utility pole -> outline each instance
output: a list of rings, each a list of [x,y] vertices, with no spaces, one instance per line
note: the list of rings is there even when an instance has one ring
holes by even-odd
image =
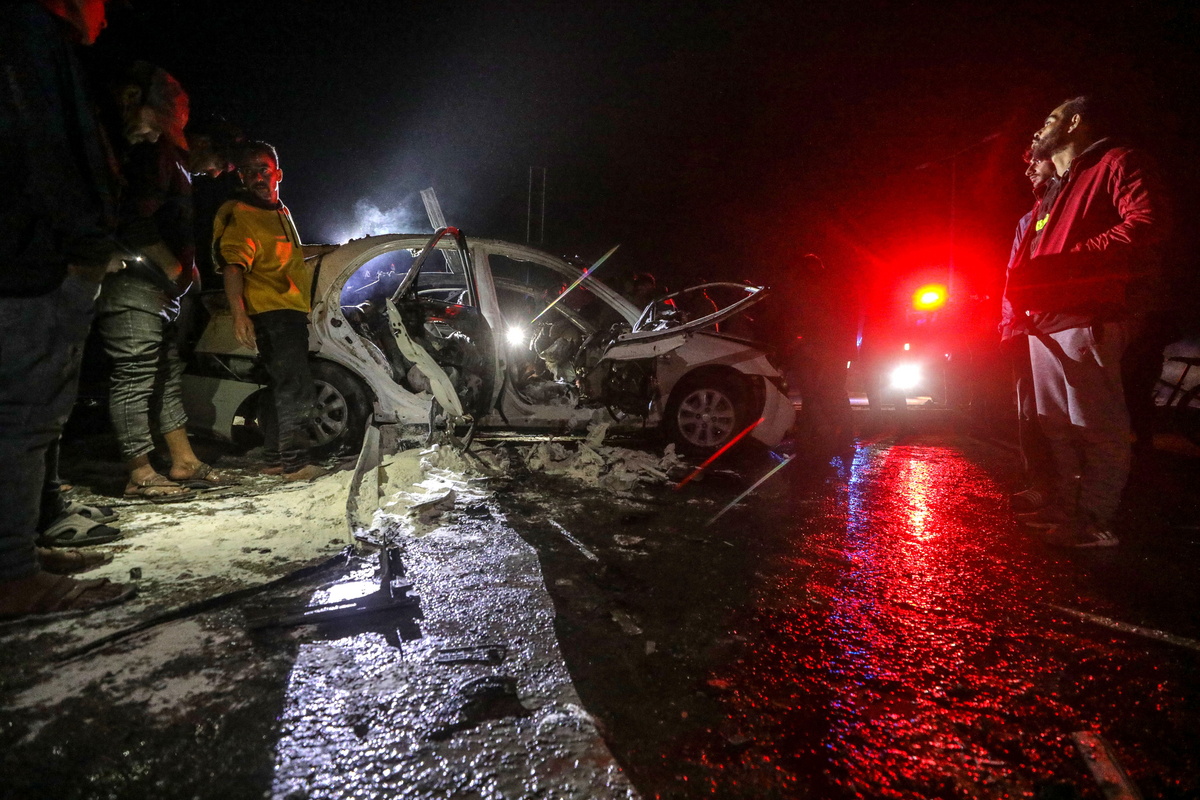
[[[546,199],[547,179],[547,167],[536,168],[531,165],[528,169],[526,244],[532,244],[532,218],[534,183],[535,170],[540,169],[540,219],[538,244],[544,244],[545,238]]]

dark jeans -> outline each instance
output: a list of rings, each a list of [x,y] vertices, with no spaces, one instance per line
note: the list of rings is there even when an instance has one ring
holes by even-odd
[[[58,439],[75,400],[83,348],[94,313],[94,303],[100,284],[69,275],[58,289],[36,298],[0,298],[0,497],[4,498],[5,512],[0,515],[0,581],[16,580],[36,573],[39,569],[35,547],[36,531],[45,475],[47,449]]]
[[[107,278],[97,306],[97,324],[107,352],[114,362],[109,407],[111,417],[124,460],[149,453],[154,449],[152,434],[170,432],[186,426],[187,419],[182,402],[182,375],[184,366],[178,354],[175,321],[179,314],[179,301],[148,282],[127,273],[116,273]]]
[[[293,310],[278,310],[258,313],[251,317],[255,332],[260,360],[267,373],[272,403],[266,404],[261,414],[266,441],[265,448],[270,462],[277,456],[285,472],[293,472],[312,462],[306,429],[315,405],[315,390],[308,363],[308,319],[305,313]]]

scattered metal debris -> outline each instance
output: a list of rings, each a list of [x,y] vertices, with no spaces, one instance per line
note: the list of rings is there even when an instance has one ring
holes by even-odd
[[[631,615],[624,611],[618,609],[611,612],[611,616],[614,622],[620,627],[622,631],[628,635],[635,636],[640,635],[644,632]]]
[[[560,524],[554,520],[549,520],[550,524],[557,528],[561,534],[581,552],[585,557],[594,562],[600,563],[600,559],[595,553],[590,550],[578,539],[569,532]]]
[[[1106,800],[1142,800],[1142,796],[1117,759],[1110,744],[1099,734],[1087,730],[1071,734],[1071,738],[1084,760]]]
[[[377,591],[357,599],[313,606],[300,613],[273,618],[259,619],[247,622],[250,629],[272,627],[286,627],[319,623],[415,606],[419,603],[419,597],[409,594],[413,584],[403,579],[399,547],[389,547],[380,552],[380,587]]]
[[[1052,608],[1083,620],[1119,631],[1152,639],[1200,652],[1200,642],[1189,638],[1154,629],[1143,627],[1078,610],[1053,604],[1046,604]]]
[[[348,491],[346,507],[346,519],[351,545],[359,533],[370,527],[370,518],[364,519],[359,515],[361,493],[365,491],[368,498],[362,510],[368,515],[372,515],[378,505],[380,493],[378,469],[382,463],[380,444],[381,440],[381,433],[372,416],[368,421],[362,445]]]
[[[797,457],[791,454],[769,471],[755,483],[726,506],[719,512],[705,523],[706,527],[713,523],[753,492],[775,474]]]
[[[167,611],[64,652],[55,658],[55,662],[66,663],[158,626],[217,609],[277,587],[304,580],[334,566],[344,566],[353,555],[352,548],[346,547],[337,554],[316,564],[300,568],[268,582],[217,595]]]
[[[435,663],[446,665],[469,663],[500,664],[507,656],[508,650],[504,645],[496,644],[484,644],[472,646],[449,648],[439,648],[434,658]]]

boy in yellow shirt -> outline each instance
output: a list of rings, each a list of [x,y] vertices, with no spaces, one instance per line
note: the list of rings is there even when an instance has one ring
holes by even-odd
[[[279,200],[279,186],[282,176],[275,148],[264,142],[252,142],[243,149],[236,166],[245,190],[221,206],[214,221],[213,257],[217,271],[223,274],[225,290],[232,311],[235,335],[241,344],[257,351],[266,370],[274,402],[264,416],[269,474],[282,474],[286,481],[309,481],[328,472],[313,461],[305,428],[315,405],[315,390],[308,363],[308,316],[310,309],[311,275],[304,263],[302,246],[288,210]]]

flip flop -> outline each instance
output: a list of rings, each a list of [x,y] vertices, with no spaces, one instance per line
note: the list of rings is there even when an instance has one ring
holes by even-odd
[[[69,501],[66,506],[65,513],[81,515],[98,523],[106,523],[115,521],[120,516],[111,507],[105,506],[89,506],[76,501]]]
[[[240,482],[232,477],[218,471],[206,463],[201,462],[195,469],[189,478],[174,478],[170,479],[179,485],[194,490],[206,490],[236,485]]]
[[[57,576],[37,592],[22,592],[22,599],[26,601],[21,609],[0,614],[0,620],[13,620],[35,617],[51,619],[84,613],[115,605],[131,598],[137,594],[136,586],[111,583],[108,579],[78,580],[65,576]]]
[[[159,474],[155,474],[152,478],[142,482],[129,482],[125,488],[123,496],[129,499],[142,499],[159,504],[187,501],[195,498],[195,493],[186,487]]]
[[[37,548],[37,555],[44,571],[59,575],[78,573],[88,571],[110,563],[114,559],[111,553],[73,549],[49,548]]]
[[[38,536],[37,543],[42,547],[74,547],[89,546],[107,543],[122,538],[121,530],[99,523],[83,515],[67,513],[59,517]]]

